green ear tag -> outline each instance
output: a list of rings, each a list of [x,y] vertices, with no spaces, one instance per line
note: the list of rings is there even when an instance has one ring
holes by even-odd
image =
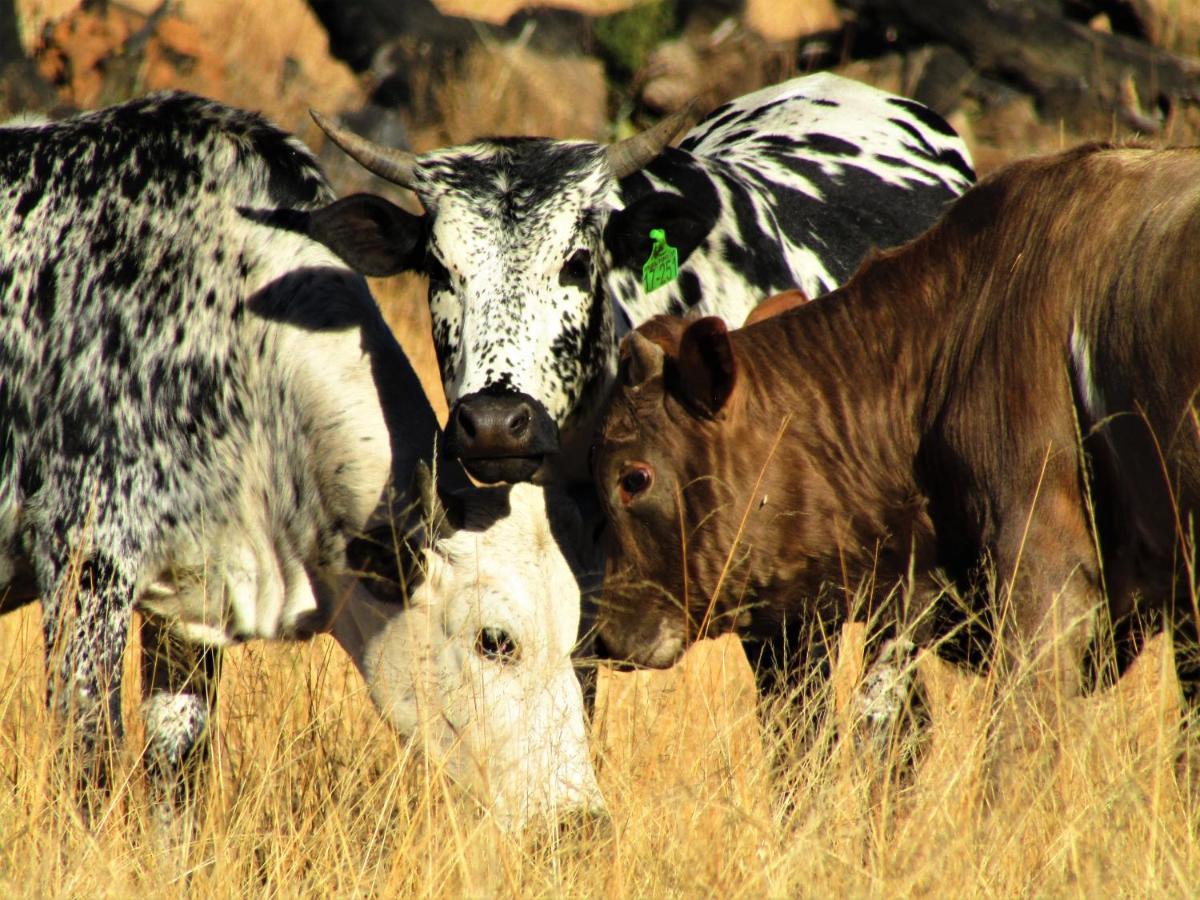
[[[678,276],[678,250],[667,243],[664,229],[652,229],[649,234],[653,244],[650,255],[643,266],[643,285],[646,292],[652,292],[674,280]]]

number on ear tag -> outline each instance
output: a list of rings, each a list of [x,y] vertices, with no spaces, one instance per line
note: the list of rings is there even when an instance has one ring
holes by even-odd
[[[667,243],[664,229],[652,229],[649,234],[653,244],[651,252],[642,269],[644,290],[649,293],[673,281],[678,275],[678,250]]]

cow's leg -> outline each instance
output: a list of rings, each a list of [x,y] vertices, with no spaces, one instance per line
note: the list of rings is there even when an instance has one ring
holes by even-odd
[[[1177,767],[1182,792],[1190,806],[1194,821],[1200,811],[1200,610],[1190,597],[1177,602],[1172,622],[1172,637],[1174,664],[1180,690],[1180,742]]]
[[[73,572],[68,555],[38,554],[39,583],[43,586],[43,633],[47,654],[49,707],[65,731],[63,748],[67,770],[75,776],[83,793],[85,815],[91,818],[108,791],[114,750],[122,734],[120,703],[121,664],[132,614],[133,580],[121,567],[100,553],[90,556]]]
[[[890,834],[898,791],[912,785],[918,764],[928,746],[930,715],[924,684],[916,665],[920,648],[931,645],[934,632],[933,601],[940,592],[928,577],[920,576],[898,586],[868,616],[863,676],[850,700],[849,717],[854,748],[865,792],[864,799],[872,810],[869,820]]]
[[[215,708],[219,678],[220,650],[183,641],[160,622],[148,617],[142,624],[142,666],[145,697],[143,708],[146,727],[146,763],[151,784],[151,798],[156,825],[175,842],[186,840],[186,829],[190,826],[194,801],[200,796],[208,769],[211,719]]]
[[[743,649],[754,673],[759,696],[759,710],[765,726],[772,766],[777,778],[786,775],[787,768],[810,751],[827,752],[830,746],[815,747],[814,743],[825,736],[832,661],[836,654],[839,631],[832,627],[825,633],[814,633],[817,629],[802,628],[797,623],[789,621],[773,635],[742,637]]]
[[[875,639],[868,644],[862,681],[853,698],[852,718],[856,743],[891,780],[909,781],[925,746],[930,718],[925,691],[916,666],[919,642],[911,632],[902,631],[896,634]]]
[[[996,548],[996,568],[1000,643],[991,766],[993,789],[1006,780],[1004,769],[1042,746],[1056,747],[1057,727],[1068,721],[1074,700],[1082,691],[1083,661],[1092,636],[1096,611],[1101,601],[1100,578],[1091,538],[1080,503],[1066,491],[1039,498],[1032,514],[1024,521],[1014,522]]]

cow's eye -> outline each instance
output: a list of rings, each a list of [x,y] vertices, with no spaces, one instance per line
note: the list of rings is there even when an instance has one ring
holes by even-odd
[[[591,253],[585,249],[578,249],[570,256],[564,265],[560,273],[560,284],[566,286],[573,286],[586,289],[590,286],[591,264]]]
[[[626,468],[622,473],[619,479],[619,490],[622,503],[627,505],[638,496],[645,492],[651,485],[653,481],[653,469],[645,463],[636,463]]]
[[[494,627],[484,627],[478,632],[474,650],[483,658],[503,663],[513,663],[520,657],[520,648],[515,639],[505,629]]]

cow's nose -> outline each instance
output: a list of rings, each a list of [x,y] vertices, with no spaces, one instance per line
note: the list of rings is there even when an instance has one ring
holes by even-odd
[[[558,428],[542,404],[528,395],[517,393],[491,393],[477,392],[460,398],[452,410],[446,433],[447,451],[460,459],[472,476],[485,482],[529,480],[541,466],[545,456],[558,451]]]
[[[473,404],[461,403],[456,406],[454,419],[467,443],[477,443],[480,439],[480,435],[492,429],[499,429],[516,441],[522,440],[528,433],[533,416],[533,410],[529,403],[522,400],[513,408],[496,407],[496,405],[479,403]]]

